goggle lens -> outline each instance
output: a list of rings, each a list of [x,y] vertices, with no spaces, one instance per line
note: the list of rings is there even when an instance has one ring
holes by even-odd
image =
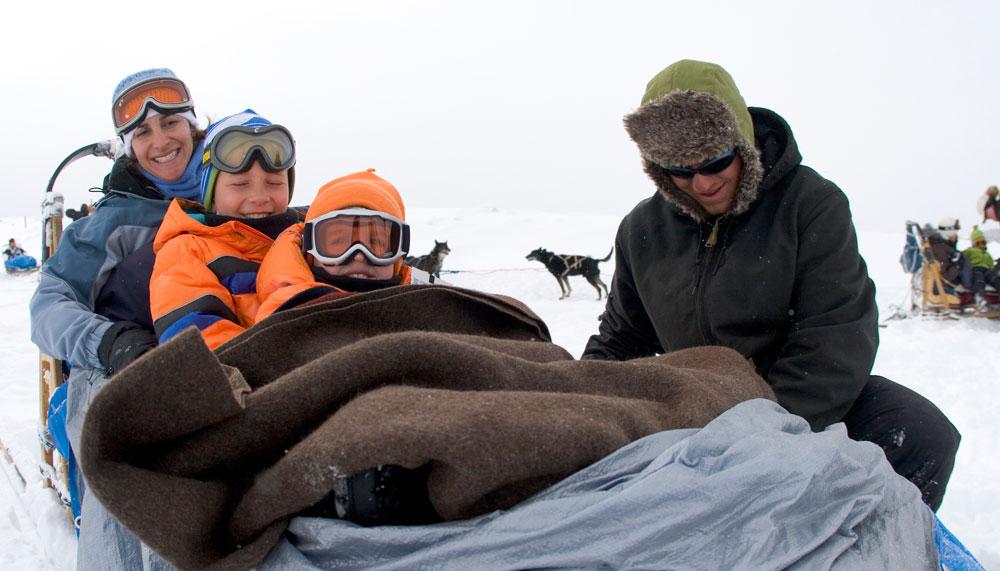
[[[256,128],[239,126],[228,127],[212,140],[209,150],[210,159],[214,167],[224,172],[237,173],[247,171],[256,157],[266,171],[276,172],[288,169],[295,165],[295,145],[290,133],[284,127],[277,125]]]
[[[360,208],[353,208],[329,213],[314,220],[307,224],[307,237],[303,245],[305,250],[323,263],[336,264],[346,263],[359,250],[374,265],[388,265],[408,253],[409,239],[407,225],[402,221],[383,213]]]
[[[688,179],[692,178],[696,173],[704,176],[717,174],[730,166],[736,158],[736,149],[731,149],[725,153],[704,163],[700,166],[695,168],[675,167],[670,167],[666,166],[662,167],[668,174],[679,178]]]
[[[391,258],[398,248],[401,235],[399,225],[384,219],[366,216],[345,216],[326,220],[315,226],[316,247],[322,255],[332,258],[343,256],[354,244],[363,244],[371,254],[377,258]]]
[[[133,126],[144,116],[149,105],[153,105],[165,111],[174,111],[191,108],[193,105],[188,91],[183,83],[178,80],[165,78],[148,81],[135,86],[123,93],[113,105],[113,121],[118,135],[127,131]]]

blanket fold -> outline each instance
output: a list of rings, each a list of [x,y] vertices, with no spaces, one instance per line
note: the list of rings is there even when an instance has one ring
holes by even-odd
[[[451,287],[404,286],[313,304],[274,315],[212,353],[191,329],[136,361],[109,383],[92,405],[84,427],[82,467],[91,489],[117,518],[166,559],[183,568],[245,568],[258,563],[277,542],[290,517],[321,500],[340,478],[381,465],[431,466],[427,492],[435,509],[447,520],[463,519],[510,507],[635,440],[666,429],[701,427],[736,404],[755,398],[775,399],[771,390],[742,356],[728,348],[706,347],[626,362],[578,361],[550,341],[546,326],[536,315],[515,300]]]

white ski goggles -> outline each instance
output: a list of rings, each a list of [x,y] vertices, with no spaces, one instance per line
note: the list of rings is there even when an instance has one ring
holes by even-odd
[[[360,251],[370,263],[381,266],[389,265],[408,254],[410,238],[409,227],[407,223],[388,214],[363,208],[350,208],[330,212],[311,220],[305,224],[302,243],[303,252],[312,255],[315,259],[324,264],[336,265],[344,263]]]

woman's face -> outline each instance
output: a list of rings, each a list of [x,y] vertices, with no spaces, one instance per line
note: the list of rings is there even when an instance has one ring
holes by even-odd
[[[258,162],[254,162],[248,170],[241,173],[218,172],[212,202],[212,209],[216,214],[241,218],[260,218],[283,213],[287,210],[289,197],[288,171],[270,172],[263,169]]]
[[[149,117],[136,127],[132,140],[132,152],[142,168],[148,173],[164,181],[173,182],[180,179],[188,165],[193,153],[194,145],[192,127],[187,120],[175,114]]]

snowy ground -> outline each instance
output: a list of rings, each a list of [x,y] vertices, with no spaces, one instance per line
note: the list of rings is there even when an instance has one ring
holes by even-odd
[[[933,400],[953,421],[964,437],[940,518],[988,568],[1000,569],[1000,478],[1000,466],[995,441],[1000,432],[1000,377],[996,363],[1000,355],[1000,321],[969,318],[955,321],[910,320],[890,322],[881,332],[881,345],[873,371],[913,388]],[[428,252],[435,239],[448,241],[452,251],[443,268],[458,271],[441,276],[456,285],[509,295],[524,301],[548,323],[555,341],[578,356],[595,328],[604,303],[597,303],[595,291],[581,278],[572,278],[573,297],[560,301],[557,282],[537,263],[524,260],[526,253],[540,246],[556,252],[604,257],[610,249],[619,218],[611,215],[552,214],[484,208],[476,209],[412,209],[407,216],[414,228],[415,254]],[[42,487],[37,468],[37,351],[28,338],[28,301],[38,279],[35,275],[0,276],[0,437],[13,454],[20,476],[4,461],[0,481],[0,569],[73,569],[75,556],[74,534],[52,491]],[[878,289],[878,303],[883,316],[891,314],[891,306],[903,302],[910,282],[897,263],[903,240],[902,227],[899,233],[861,233],[861,246]],[[0,238],[15,237],[31,252],[38,253],[40,222],[32,219],[0,219]],[[610,284],[614,261],[602,264],[603,277]]]

